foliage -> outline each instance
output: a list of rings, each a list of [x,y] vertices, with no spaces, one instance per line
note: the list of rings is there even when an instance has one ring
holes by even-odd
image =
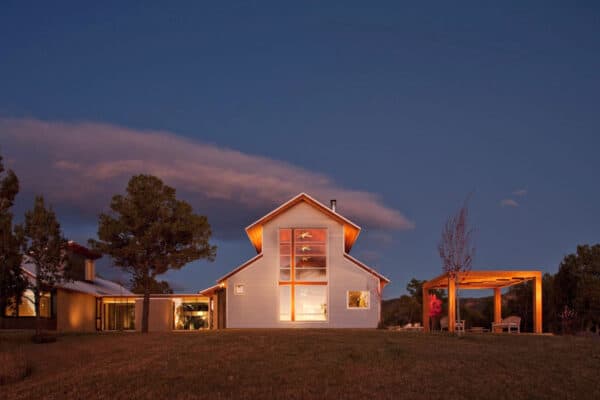
[[[430,294],[429,297],[429,317],[434,318],[435,318],[439,317],[442,313],[442,301],[434,294]]]
[[[442,231],[441,239],[438,245],[438,250],[442,263],[442,267],[444,272],[449,274],[450,278],[454,278],[457,273],[469,271],[471,267],[475,250],[472,244],[473,229],[469,227],[468,220],[468,202],[466,202],[459,210],[457,214],[448,219]]]
[[[407,285],[406,288],[407,291],[412,298],[414,298],[419,305],[422,305],[423,301],[423,293],[422,289],[423,285],[426,281],[424,280],[419,280],[415,278],[412,278]]]
[[[576,311],[572,309],[565,305],[559,316],[562,326],[562,334],[568,334],[573,333],[573,325],[576,320],[577,316]]]
[[[151,294],[172,294],[173,291],[168,282],[163,280],[159,281],[154,278],[150,278],[149,289]],[[138,294],[143,294],[145,290],[144,285],[143,279],[139,279],[131,278],[131,292]]]
[[[15,173],[11,170],[7,170],[5,175],[0,181],[0,319],[4,315],[4,311],[7,307],[12,305],[14,310],[17,310],[23,293],[27,285],[26,279],[23,275],[21,268],[22,258],[21,250],[22,240],[22,235],[13,229],[13,215],[10,211],[14,203],[15,198],[19,190],[19,182]],[[5,171],[1,155],[0,157],[0,177]]]
[[[131,178],[126,189],[127,195],[115,195],[110,203],[111,214],[101,214],[99,218],[98,239],[89,241],[95,249],[112,257],[116,265],[132,273],[134,279],[141,281],[144,289],[144,302],[142,317],[142,332],[147,332],[148,325],[149,299],[152,280],[171,269],[179,269],[190,262],[200,259],[214,260],[217,248],[209,243],[211,230],[206,216],[194,214],[192,207],[185,201],[177,200],[175,189],[164,184],[159,178],[148,175],[138,175]]]
[[[555,303],[557,310],[562,310],[565,305],[576,312],[580,330],[600,332],[600,244],[592,245],[581,245],[577,247],[576,253],[567,255],[560,264],[559,270],[554,279]]]
[[[68,280],[68,258],[66,248],[67,242],[62,234],[60,225],[53,210],[46,207],[43,196],[36,196],[34,204],[34,208],[25,214],[25,222],[22,231],[24,240],[22,247],[23,253],[31,263],[35,266],[36,282],[32,288],[35,298],[36,322],[36,335],[40,334],[39,330],[40,298],[42,292],[50,292],[58,283]]]

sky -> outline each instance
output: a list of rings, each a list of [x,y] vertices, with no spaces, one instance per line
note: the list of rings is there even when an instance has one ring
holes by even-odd
[[[600,242],[600,156],[600,5],[596,2],[418,2],[241,2],[237,3],[175,2],[171,4],[120,2],[44,2],[4,1],[0,18],[0,154],[20,178],[22,187],[15,210],[17,221],[32,204],[34,194],[43,194],[56,210],[66,237],[83,243],[96,235],[98,214],[107,211],[111,195],[123,193],[129,176],[147,172],[159,176],[211,222],[218,256],[214,262],[199,261],[164,276],[178,292],[193,292],[214,284],[216,279],[255,255],[243,228],[303,190],[325,203],[337,198],[338,211],[363,227],[352,254],[393,280],[384,293],[385,299],[403,294],[410,278],[429,279],[442,273],[437,249],[442,227],[470,195],[470,221],[475,230],[475,269],[533,268],[555,273],[562,258],[579,244]],[[125,282],[128,277],[103,259],[99,273]]]

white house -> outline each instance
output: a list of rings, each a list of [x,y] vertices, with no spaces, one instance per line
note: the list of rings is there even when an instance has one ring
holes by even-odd
[[[301,193],[246,228],[247,235],[259,254],[218,280],[218,286],[209,290],[218,297],[220,328],[376,328],[380,319],[382,291],[389,280],[348,254],[360,233],[360,227],[336,212],[334,200],[330,209],[305,193]]]

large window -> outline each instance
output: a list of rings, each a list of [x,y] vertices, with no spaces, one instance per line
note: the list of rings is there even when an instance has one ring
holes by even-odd
[[[35,299],[33,291],[31,289],[27,289],[23,294],[18,309],[18,313],[17,313],[13,304],[5,309],[4,315],[8,317],[12,316],[25,317],[36,317],[35,304]],[[44,318],[51,318],[53,315],[53,309],[52,302],[54,298],[50,293],[42,293],[40,297],[40,316]]]
[[[191,299],[188,300],[174,299],[175,306],[174,325],[174,330],[194,330],[205,329],[209,327],[209,318],[208,314],[209,306],[208,300],[204,301],[198,301]]]
[[[295,229],[280,229],[279,240],[280,262],[279,266],[280,306],[280,321],[327,321],[327,229],[315,229],[297,228]]]
[[[110,302],[104,303],[104,323],[103,330],[111,331],[120,330],[135,330],[135,303],[131,300],[126,300],[124,301]]]

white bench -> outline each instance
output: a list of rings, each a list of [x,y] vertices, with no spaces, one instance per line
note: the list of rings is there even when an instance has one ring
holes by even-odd
[[[510,316],[503,319],[499,323],[493,322],[492,325],[492,332],[495,332],[498,328],[502,333],[506,328],[508,331],[508,333],[515,331],[520,334],[520,328],[521,318],[517,316]]]

